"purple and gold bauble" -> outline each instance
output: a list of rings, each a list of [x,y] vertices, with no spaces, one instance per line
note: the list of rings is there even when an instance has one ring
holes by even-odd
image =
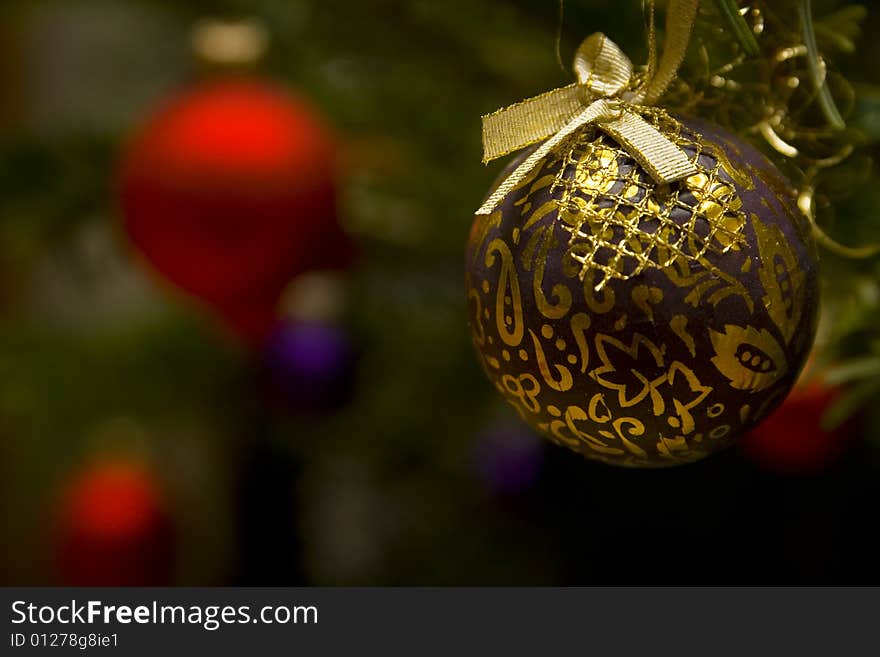
[[[544,441],[528,427],[512,418],[505,417],[488,425],[478,436],[476,459],[476,468],[486,489],[494,495],[500,497],[514,497],[526,492],[535,485],[541,474],[544,458]]]
[[[296,414],[311,414],[334,410],[345,404],[350,399],[354,378],[356,351],[350,337],[345,329],[333,323],[318,321],[295,321],[285,320],[278,325],[267,341],[264,353],[264,368],[272,395],[285,409]]]
[[[749,145],[720,129],[694,120],[679,121],[658,109],[648,109],[643,116],[682,149],[697,167],[697,173],[670,185],[657,184],[611,136],[591,127],[581,128],[546,157],[504,199],[491,215],[477,215],[467,248],[466,281],[472,338],[482,365],[491,382],[529,424],[554,441],[599,461],[633,467],[660,467],[698,460],[727,446],[771,412],[789,392],[807,356],[814,333],[818,300],[816,256],[808,225],[798,211],[794,191],[777,169]]]

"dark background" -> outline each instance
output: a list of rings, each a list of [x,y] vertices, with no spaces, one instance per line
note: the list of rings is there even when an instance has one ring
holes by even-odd
[[[877,426],[878,275],[875,260],[850,261],[822,252],[827,312],[821,334],[831,359],[856,367],[842,414],[856,419],[833,432],[812,424],[813,439],[841,445],[814,467],[792,473],[783,455],[762,461],[734,448],[697,464],[661,471],[632,471],[595,464],[531,436],[485,381],[470,350],[463,290],[463,251],[474,210],[502,164],[480,164],[479,115],[571,81],[554,58],[558,6],[545,0],[262,0],[247,3],[126,0],[5,0],[0,12],[0,583],[32,585],[65,581],[58,571],[58,520],[67,481],[109,453],[141,463],[164,494],[161,510],[174,526],[174,570],[159,584],[299,584],[878,584],[880,540],[874,526],[880,490]],[[189,51],[189,31],[200,17],[258,17],[271,34],[271,47],[256,73],[306,95],[336,129],[344,171],[339,185],[340,219],[362,252],[349,277],[347,329],[362,355],[350,375],[351,398],[331,412],[294,416],[256,384],[255,355],[227,334],[202,306],[146,273],[124,237],[114,188],[117,163],[127,135],[172,92],[205,74]],[[855,88],[847,119],[857,127],[863,176],[828,192],[831,233],[850,244],[880,236],[880,182],[871,164],[880,130],[877,78],[880,14],[871,6],[855,52],[837,57],[833,68]],[[567,61],[580,39],[598,29],[612,36],[636,62],[644,59],[644,23],[639,0],[569,0],[562,35],[562,58]],[[817,18],[835,12],[843,3],[813,2]]]

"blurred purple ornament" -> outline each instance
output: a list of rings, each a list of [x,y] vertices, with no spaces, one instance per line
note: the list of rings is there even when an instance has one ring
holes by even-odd
[[[543,463],[543,440],[524,423],[510,419],[505,419],[493,422],[479,437],[477,448],[477,468],[480,476],[487,488],[494,493],[504,496],[512,496],[525,492],[535,483],[542,469]]]
[[[314,321],[285,321],[278,325],[267,341],[264,356],[265,369],[273,394],[284,407],[293,411],[319,411],[333,409],[344,403],[350,397],[353,381],[355,351],[346,331],[338,325]]]

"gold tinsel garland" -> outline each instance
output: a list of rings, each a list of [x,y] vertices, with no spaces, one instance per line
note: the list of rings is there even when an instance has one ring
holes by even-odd
[[[811,222],[817,242],[838,254],[851,257],[866,257],[880,252],[880,246],[846,247],[831,239],[820,226],[829,223],[822,210],[830,207],[832,199],[821,199],[821,190],[826,179],[855,164],[860,139],[857,131],[847,126],[844,118],[853,105],[854,91],[844,77],[835,72],[829,63],[831,52],[819,52],[816,44],[809,0],[757,0],[739,3],[740,14],[758,49],[756,56],[748,56],[749,45],[738,40],[716,7],[728,2],[720,0],[715,3],[703,2],[698,16],[690,55],[681,73],[664,98],[664,104],[674,112],[702,117],[732,132],[748,135],[787,175],[798,190],[798,207]],[[826,19],[844,32],[837,41],[849,45],[864,14],[860,7],[845,7]],[[844,107],[839,112],[835,101]]]

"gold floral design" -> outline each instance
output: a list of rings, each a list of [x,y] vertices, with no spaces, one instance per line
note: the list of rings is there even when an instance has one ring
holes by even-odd
[[[769,331],[748,326],[725,325],[723,333],[709,329],[710,337],[715,353],[711,361],[728,380],[733,388],[755,392],[768,388],[781,378],[788,370],[785,352]]]
[[[781,230],[777,227],[765,224],[753,213],[751,219],[757,238],[762,264],[759,270],[759,276],[765,292],[762,300],[767,313],[778,328],[787,342],[791,340],[800,321],[803,305],[805,274],[800,268],[796,258]]]
[[[600,334],[596,338],[596,352],[603,365],[590,372],[590,376],[604,387],[617,392],[619,406],[623,408],[631,407],[650,397],[655,415],[660,415],[664,408],[663,398],[658,389],[667,379],[667,371],[665,367],[663,351],[647,338],[638,333],[633,336],[631,344],[627,345],[612,336]]]
[[[671,426],[681,431],[686,436],[694,431],[696,424],[691,411],[701,404],[712,391],[712,387],[703,385],[693,370],[677,360],[670,366],[668,380],[671,390],[669,394],[672,398],[673,402],[674,415],[670,417],[668,421]]]

